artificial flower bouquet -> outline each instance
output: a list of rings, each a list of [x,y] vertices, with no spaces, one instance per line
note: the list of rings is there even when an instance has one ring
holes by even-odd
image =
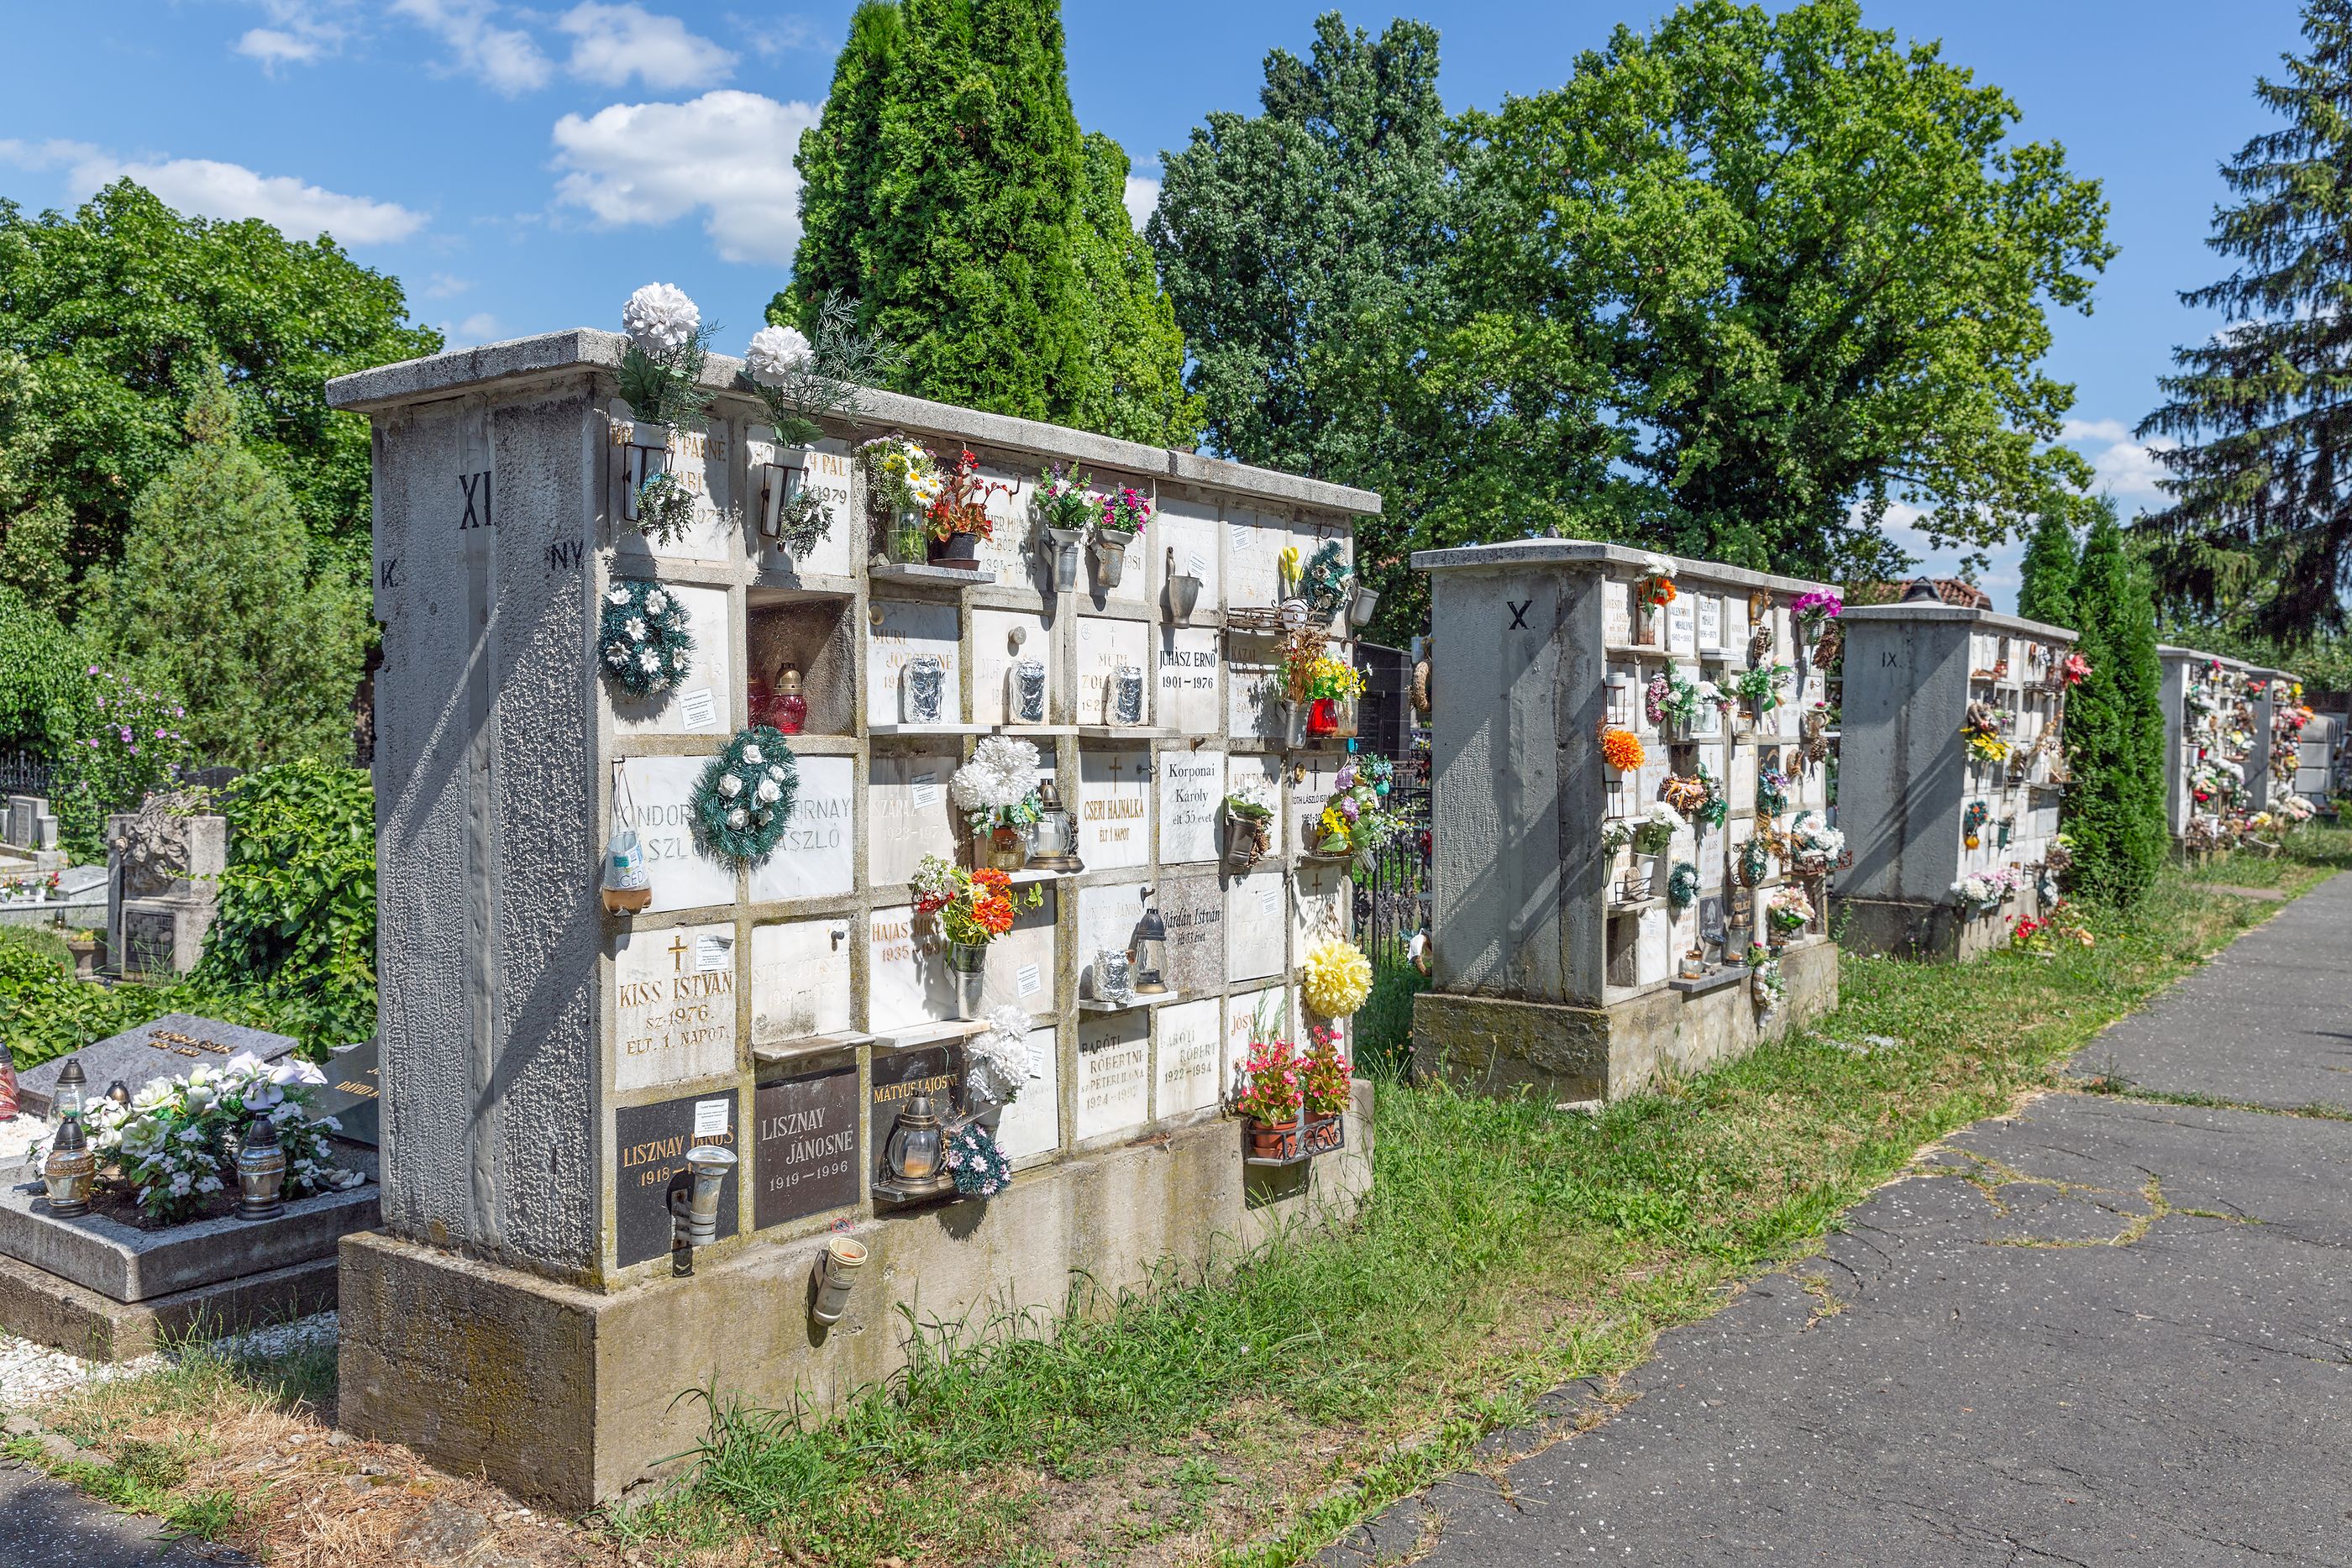
[[[1032,512],[1040,528],[1056,531],[1072,543],[1083,533],[1098,509],[1099,499],[1089,487],[1087,475],[1080,468],[1055,464],[1042,475],[1033,491]]]
[[[960,947],[983,946],[1012,930],[1019,909],[1042,907],[1042,889],[1031,885],[1024,899],[1012,887],[1007,873],[987,868],[969,872],[937,856],[924,856],[909,883],[918,915],[936,915],[946,941]]]
[[[1102,494],[1096,526],[1098,538],[1123,546],[1142,534],[1151,519],[1154,509],[1152,501],[1141,492],[1130,486],[1121,486]]]
[[[862,443],[856,452],[866,478],[869,510],[885,521],[888,558],[904,564],[918,564],[927,559],[929,537],[929,511],[945,491],[937,461],[929,450],[902,434],[894,433]]]
[[[1373,977],[1369,957],[1345,938],[1331,935],[1312,945],[1302,957],[1301,997],[1309,1011],[1324,1019],[1338,1019],[1352,1016],[1368,998]]]
[[[925,510],[931,539],[944,544],[961,535],[984,540],[992,538],[994,525],[987,507],[992,497],[1013,493],[1011,485],[980,478],[977,456],[967,449],[961,451],[955,463],[939,477],[939,492]]]
[[[365,1180],[362,1174],[339,1167],[328,1134],[341,1128],[332,1116],[312,1122],[304,1114],[312,1090],[328,1082],[317,1066],[291,1058],[266,1064],[248,1052],[239,1052],[219,1068],[199,1065],[185,1079],[158,1078],[149,1082],[125,1106],[105,1099],[91,1105],[86,1122],[101,1169],[111,1166],[149,1218],[163,1224],[196,1218],[212,1201],[235,1197],[235,1158],[251,1124],[263,1119],[274,1124],[287,1163],[281,1195],[292,1200],[348,1189]]]
[[[1769,928],[1776,938],[1784,939],[1802,932],[1812,921],[1815,912],[1812,904],[1803,889],[1791,883],[1784,883],[1771,890],[1767,901],[1767,916]]]
[[[1040,755],[1033,742],[1010,737],[988,736],[979,741],[972,758],[950,778],[950,796],[964,815],[977,851],[983,847],[1003,857],[1020,850],[1043,812],[1037,782]]]
[[[1601,746],[1605,764],[1613,770],[1629,773],[1638,770],[1646,756],[1641,741],[1633,732],[1622,728],[1609,727],[1601,730]]]
[[[1385,799],[1392,779],[1392,766],[1381,758],[1349,757],[1334,774],[1334,790],[1315,821],[1314,852],[1324,855],[1353,855],[1378,846],[1397,824],[1394,816],[1385,809]]]
[[[1823,875],[1843,864],[1847,858],[1845,833],[1830,826],[1822,813],[1808,810],[1796,815],[1788,835],[1790,868],[1797,876],[1808,878]]]
[[[1685,819],[1671,806],[1662,800],[1652,803],[1643,814],[1633,821],[1631,843],[1636,853],[1650,855],[1665,853],[1671,847],[1675,835],[1689,825]]]
[[[1792,780],[1788,774],[1776,768],[1761,768],[1758,770],[1755,803],[1755,810],[1760,815],[1769,818],[1777,817],[1788,809]]]
[[[1827,622],[1841,615],[1843,608],[1841,593],[1834,590],[1811,591],[1797,597],[1790,608],[1800,625],[1808,630],[1816,630]]]

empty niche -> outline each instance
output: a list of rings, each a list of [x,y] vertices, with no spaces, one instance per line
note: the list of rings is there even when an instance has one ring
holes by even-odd
[[[806,712],[802,732],[815,735],[846,735],[852,732],[854,709],[854,657],[849,622],[850,600],[829,597],[786,597],[780,590],[754,588],[749,597],[746,680],[751,720],[782,729],[787,669],[797,672]]]

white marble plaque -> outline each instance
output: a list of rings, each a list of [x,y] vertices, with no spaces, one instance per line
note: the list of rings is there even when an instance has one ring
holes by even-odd
[[[1170,1005],[1154,1010],[1155,1050],[1153,1117],[1163,1118],[1209,1109],[1218,1103],[1221,1085],[1220,1061],[1221,1005],[1215,998]]]
[[[868,881],[877,887],[908,882],[925,854],[953,859],[956,853],[955,821],[948,785],[960,762],[952,754],[927,752],[909,754],[877,750],[871,758],[868,791]]]
[[[873,910],[869,925],[869,1031],[880,1032],[954,1016],[954,988],[941,953],[929,951],[915,940],[912,907],[900,905]]]
[[[1726,596],[1723,600],[1721,645],[1744,663],[1746,655],[1746,646],[1749,632],[1747,601],[1744,595],[1734,593]]]
[[[1276,654],[1276,644],[1269,639],[1242,638],[1234,643],[1237,653],[1226,669],[1227,736],[1236,741],[1278,740],[1284,733],[1279,666],[1269,662]]]
[[[1628,646],[1633,643],[1633,585],[1629,581],[1605,578],[1601,584],[1604,644],[1613,647]]]
[[[982,1011],[989,1014],[1003,1006],[1014,1005],[1032,1014],[1054,1010],[1058,894],[1055,883],[1016,884],[1013,891],[1016,913],[1013,929],[990,944],[982,982]],[[1028,901],[1034,888],[1041,902],[1032,908]]]
[[[1055,1030],[1047,1027],[1034,1029],[1028,1036],[1029,1071],[1018,1098],[1003,1110],[994,1134],[1001,1152],[1013,1161],[1055,1151],[1060,1145],[1058,1080],[1058,1052]]]
[[[1226,762],[1226,793],[1239,794],[1251,789],[1273,810],[1268,828],[1267,854],[1284,854],[1286,837],[1285,824],[1289,813],[1285,805],[1281,760],[1278,757],[1241,754],[1228,756]]]
[[[973,724],[998,726],[1024,722],[1015,718],[1013,667],[1020,659],[1034,657],[1045,663],[1047,682],[1045,716],[1039,723],[1070,722],[1059,716],[1066,705],[1055,686],[1055,664],[1051,634],[1042,615],[1014,611],[975,609],[972,612]]]
[[[1129,952],[1147,903],[1142,894],[1145,883],[1130,883],[1086,887],[1079,891],[1076,932],[1076,960],[1081,972],[1081,996],[1088,999],[1108,1000],[1092,983],[1092,967],[1101,951]]]
[[[688,1082],[730,1072],[737,1065],[735,931],[730,923],[622,934],[615,938],[615,1089],[623,1092]]]
[[[1278,1038],[1296,1040],[1291,1001],[1286,988],[1275,987],[1230,997],[1225,1001],[1225,1040],[1223,1057],[1223,1093],[1228,1100],[1236,1091],[1241,1071],[1253,1044],[1259,1040]]]
[[[795,558],[753,529],[761,570],[848,578],[854,570],[852,548],[864,530],[864,515],[853,506],[854,459],[842,441],[828,438],[807,451],[802,486],[817,493],[830,509],[832,520],[827,531],[803,558]],[[761,506],[762,488],[761,466],[772,460],[778,448],[767,425],[750,425],[746,445],[750,479],[748,510],[755,510]]]
[[[1097,726],[1117,724],[1111,692],[1113,676],[1123,666],[1144,673],[1146,683],[1144,725],[1154,723],[1150,709],[1150,627],[1144,622],[1081,616],[1077,623],[1076,679],[1077,720],[1082,725]]]
[[[731,664],[729,596],[725,590],[664,583],[660,585],[686,609],[693,645],[689,672],[677,688],[650,700],[635,698],[601,677],[597,683],[613,712],[614,735],[620,739],[646,735],[709,734],[715,737],[730,732],[737,684]]]
[[[1202,580],[1193,614],[1200,616],[1220,609],[1222,579],[1218,509],[1213,503],[1163,497],[1154,527],[1159,547],[1156,554],[1163,581],[1176,574],[1190,574]]]
[[[674,425],[667,430],[667,469],[693,497],[693,519],[681,538],[657,542],[624,520],[616,528],[616,555],[632,565],[656,560],[733,561],[740,555],[740,526],[729,517],[730,458],[727,428],[722,422],[702,431]],[[634,427],[627,420],[614,423],[613,465],[616,477],[623,475],[625,453]]]
[[[847,895],[854,886],[854,758],[835,756],[804,756],[795,758],[799,786],[784,833],[769,858],[750,870],[750,897],[752,903]]]
[[[982,481],[1006,487],[989,496],[985,507],[993,525],[992,536],[980,541],[976,553],[981,580],[1008,586],[1036,588],[1037,565],[1030,508],[1035,481],[983,463],[978,471]],[[944,455],[952,462],[953,453]]]
[[[1692,593],[1681,592],[1665,607],[1666,649],[1670,654],[1688,655],[1696,653],[1697,648],[1696,599]]]
[[[1148,864],[1150,844],[1151,753],[1139,750],[1081,750],[1077,812],[1081,859],[1089,872]]]
[[[1218,635],[1213,629],[1165,628],[1159,634],[1157,723],[1188,736],[1210,736],[1218,733]]]
[[[1234,983],[1283,973],[1286,967],[1286,937],[1288,920],[1285,873],[1278,869],[1259,870],[1230,883],[1226,895],[1227,983]]]
[[[653,889],[649,914],[732,904],[736,900],[733,866],[697,847],[694,838],[691,791],[709,762],[709,758],[626,758],[616,763],[613,813],[615,828],[633,828],[638,832]]]
[[[1228,607],[1273,607],[1279,600],[1279,554],[1290,543],[1286,521],[1244,508],[1231,511],[1223,528],[1224,604]]]
[[[961,634],[958,609],[954,604],[876,599],[872,605],[880,621],[870,628],[867,670],[869,723],[895,724],[903,720],[902,696],[906,664],[916,656],[931,655],[941,659],[945,672],[940,717],[943,722],[961,722],[960,656]]]
[[[1697,636],[1699,648],[1704,651],[1719,651],[1723,646],[1723,596],[1707,592],[1697,596]]]
[[[1308,946],[1332,935],[1346,936],[1351,923],[1350,884],[1346,867],[1336,865],[1299,866],[1293,877],[1292,952],[1303,955]]]
[[[1754,803],[1757,776],[1756,752],[1752,747],[1739,747],[1734,750],[1728,784],[1730,806],[1736,810],[1751,809]]]
[[[1224,791],[1225,757],[1216,751],[1164,751],[1157,757],[1160,860],[1163,864],[1213,861],[1220,854],[1218,809]]]
[[[1075,1134],[1080,1142],[1115,1134],[1141,1125],[1150,1119],[1150,1010],[1132,1009],[1119,1013],[1082,1015],[1077,1027]]]
[[[1668,978],[1673,972],[1670,922],[1667,913],[1664,908],[1653,906],[1639,914],[1637,962],[1638,983],[1646,985]]]
[[[854,1027],[851,977],[853,925],[849,916],[761,925],[752,928],[750,972],[752,1006],[752,1041],[755,1046],[775,1044],[815,1036],[846,1033]]]

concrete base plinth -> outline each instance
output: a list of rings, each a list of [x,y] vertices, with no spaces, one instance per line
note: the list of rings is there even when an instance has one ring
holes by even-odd
[[[1884,955],[1927,962],[1967,963],[2008,945],[2016,918],[2021,915],[2041,916],[2042,911],[2036,893],[2030,886],[1988,914],[1962,908],[1948,901],[1920,903],[1840,896],[1836,904],[1843,920],[1840,939],[1859,953]]]
[[[1691,1073],[1749,1051],[1760,1040],[1780,1037],[1793,1023],[1833,1010],[1837,1002],[1838,947],[1818,936],[1784,949],[1781,963],[1787,997],[1768,1022],[1759,1020],[1746,982],[1690,994],[1666,986],[1623,1001],[1591,1008],[1427,991],[1414,998],[1413,1061],[1417,1076],[1444,1076],[1463,1088],[1495,1094],[1527,1092],[1555,1102],[1617,1098],[1650,1088],[1662,1073]]]
[[[174,1340],[198,1335],[205,1337],[283,1322],[335,1307],[338,1274],[334,1258],[327,1257],[125,1303],[26,1262],[0,1255],[0,1329],[89,1360],[110,1363],[134,1359]]]
[[[409,1445],[446,1469],[481,1472],[518,1494],[576,1514],[671,1469],[707,1432],[707,1407],[680,1395],[701,1389],[761,1408],[828,1407],[903,1369],[908,1317],[974,1333],[1002,1312],[1058,1318],[1072,1304],[1097,1311],[1116,1292],[1226,1263],[1288,1224],[1344,1222],[1370,1186],[1372,1092],[1358,1083],[1344,1151],[1279,1170],[1244,1166],[1242,1124],[1219,1120],[1029,1172],[986,1203],[961,1201],[869,1220],[856,1232],[872,1249],[838,1324],[820,1329],[807,1315],[825,1233],[707,1251],[693,1278],[663,1278],[605,1295],[375,1232],[342,1240],[339,1420],[356,1435]]]

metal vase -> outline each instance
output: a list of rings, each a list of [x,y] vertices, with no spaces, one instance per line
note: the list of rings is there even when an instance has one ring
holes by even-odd
[[[1133,540],[1132,530],[1099,529],[1094,543],[1094,553],[1097,581],[1100,587],[1107,589],[1118,587],[1123,580],[1126,546]]]
[[[1348,612],[1349,626],[1360,629],[1369,625],[1376,613],[1380,596],[1377,591],[1359,583],[1355,590]]]
[[[982,998],[984,982],[984,968],[988,949],[985,944],[950,943],[948,954],[949,969],[955,987],[956,1017],[963,1020],[975,1020],[982,1017]]]

